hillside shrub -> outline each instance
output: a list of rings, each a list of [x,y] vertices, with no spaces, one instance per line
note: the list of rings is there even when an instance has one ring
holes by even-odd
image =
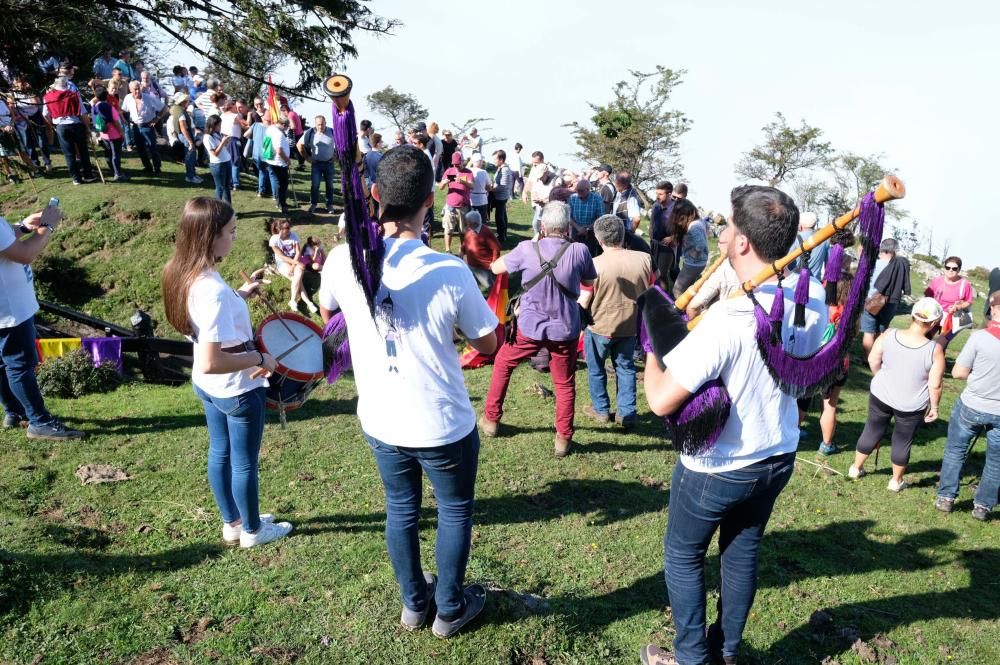
[[[111,391],[120,385],[122,380],[113,363],[107,361],[96,367],[90,355],[82,350],[77,350],[58,358],[48,359],[39,366],[37,378],[42,394],[47,397],[76,398],[86,394]]]

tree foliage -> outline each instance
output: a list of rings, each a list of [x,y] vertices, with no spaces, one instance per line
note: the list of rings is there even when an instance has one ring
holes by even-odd
[[[781,113],[777,111],[776,116],[777,120],[766,125],[762,129],[765,135],[764,142],[743,155],[735,167],[736,173],[747,178],[766,182],[773,187],[784,181],[793,179],[798,172],[804,171],[825,166],[831,154],[830,142],[821,141],[822,131],[815,127],[811,127],[803,120],[798,128],[790,127]]]
[[[836,203],[835,214],[839,214],[854,207],[866,193],[874,190],[886,174],[894,173],[895,169],[886,166],[883,162],[885,157],[882,153],[865,155],[845,151],[829,161],[827,168],[834,183],[827,197],[830,203]],[[910,214],[896,202],[885,207],[887,217],[891,220],[902,220]]]
[[[674,70],[658,65],[655,72],[646,73],[630,70],[631,80],[618,82],[613,89],[614,98],[606,105],[588,104],[594,114],[590,119],[592,126],[586,126],[578,122],[568,123],[580,149],[577,153],[578,157],[589,162],[607,163],[615,169],[631,172],[634,184],[641,190],[666,177],[680,178],[682,170],[679,154],[679,137],[690,129],[691,121],[680,111],[667,108],[674,88],[682,82],[681,78],[686,70]]]
[[[260,95],[263,87],[262,80],[266,80],[269,74],[274,72],[287,62],[287,56],[278,51],[255,48],[244,42],[240,42],[233,37],[233,33],[223,31],[212,34],[210,43],[212,52],[221,65],[213,64],[207,67],[205,71],[206,76],[219,79],[228,95],[252,101],[253,97]]]
[[[426,109],[420,105],[414,95],[397,91],[390,85],[385,88],[367,96],[367,101],[372,110],[390,120],[399,130],[404,132],[415,123],[427,117],[428,113]]]
[[[48,0],[44,4],[26,0],[4,0],[15,5],[15,12],[4,12],[4,31],[1,38],[5,53],[13,51],[24,64],[32,63],[41,50],[36,41],[43,34],[53,50],[75,49],[66,30],[74,34],[103,33],[119,24],[108,16],[123,18],[126,26],[139,26],[126,34],[140,35],[150,30],[185,46],[217,68],[261,80],[239,58],[239,51],[224,51],[227,46],[239,45],[239,49],[281,54],[297,64],[298,80],[281,82],[281,87],[290,92],[307,95],[348,58],[358,55],[351,36],[358,31],[386,34],[398,26],[400,22],[375,15],[363,0],[233,0],[217,3],[200,0],[94,0],[90,2],[75,0]]]

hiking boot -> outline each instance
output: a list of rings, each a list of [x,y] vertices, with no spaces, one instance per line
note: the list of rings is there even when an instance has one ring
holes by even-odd
[[[72,440],[81,439],[87,436],[85,432],[67,428],[64,424],[57,420],[54,420],[49,423],[39,426],[29,425],[27,429],[27,438],[34,439],[57,440]]]
[[[823,442],[819,445],[818,451],[821,455],[828,456],[835,454],[837,452],[837,448],[835,444]]]
[[[499,421],[490,421],[485,416],[481,416],[478,422],[479,427],[482,433],[485,437],[492,438],[498,436]]]
[[[241,530],[239,538],[240,548],[249,548],[253,547],[277,540],[286,536],[292,531],[292,525],[287,522],[262,522],[257,532],[251,533]]]
[[[474,584],[465,588],[463,600],[464,609],[456,618],[446,619],[439,614],[435,617],[432,627],[432,632],[437,638],[445,639],[452,636],[473,619],[481,612],[485,604],[486,590],[481,584]]]
[[[934,507],[941,512],[948,513],[952,512],[954,504],[954,499],[942,496],[938,496],[934,503]]]
[[[972,512],[972,517],[977,520],[985,522],[988,518],[990,511],[991,510],[986,507],[975,503]]]
[[[563,437],[556,435],[554,442],[554,453],[555,457],[560,458],[566,457],[569,454],[572,443],[572,439]]]
[[[583,413],[592,419],[599,423],[606,424],[610,422],[610,414],[598,412],[589,404],[583,407]]]
[[[615,420],[616,424],[620,425],[625,433],[631,432],[636,427],[637,418],[634,414],[629,416],[621,416],[616,413]]]
[[[894,492],[902,492],[909,485],[904,481],[897,481],[893,478],[888,481],[887,488],[888,490]]]
[[[417,612],[408,608],[404,605],[401,615],[400,622],[403,628],[410,631],[422,628],[425,624],[434,600],[437,578],[431,573],[424,571],[423,575],[427,585],[426,593],[425,608],[422,612]]]
[[[15,414],[5,414],[2,425],[3,429],[10,429],[20,427],[27,427],[27,419],[23,416]]]
[[[675,658],[673,652],[667,651],[655,645],[647,644],[642,647],[640,651],[640,658],[643,665],[680,665]]]
[[[852,464],[849,468],[847,474],[848,478],[857,480],[865,476],[866,472],[862,469],[857,468]]]
[[[236,545],[240,543],[240,535],[242,531],[242,524],[234,526],[224,523],[222,531],[225,544],[230,545]],[[270,523],[274,521],[274,514],[265,513],[259,515],[261,524]]]

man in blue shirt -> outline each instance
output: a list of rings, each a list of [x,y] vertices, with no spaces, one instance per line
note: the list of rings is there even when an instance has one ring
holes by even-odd
[[[604,202],[602,197],[591,190],[591,183],[585,178],[580,178],[575,185],[575,193],[571,195],[568,201],[575,241],[585,243],[594,257],[599,256],[602,250],[593,233],[593,225],[597,218],[604,214]]]

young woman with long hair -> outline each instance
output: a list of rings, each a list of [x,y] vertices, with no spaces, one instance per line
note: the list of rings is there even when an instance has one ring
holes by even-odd
[[[194,342],[192,381],[195,392],[203,402],[209,435],[208,479],[223,519],[223,538],[226,543],[247,548],[285,537],[293,527],[287,522],[274,522],[272,515],[258,513],[258,457],[264,424],[266,378],[252,376],[261,367],[267,377],[277,367],[274,358],[256,349],[249,311],[244,301],[255,294],[258,283],[245,283],[237,291],[228,286],[215,268],[230,252],[236,237],[236,218],[232,207],[223,201],[207,197],[195,197],[186,203],[177,233],[174,253],[162,272],[162,290],[167,318],[172,326]]]

